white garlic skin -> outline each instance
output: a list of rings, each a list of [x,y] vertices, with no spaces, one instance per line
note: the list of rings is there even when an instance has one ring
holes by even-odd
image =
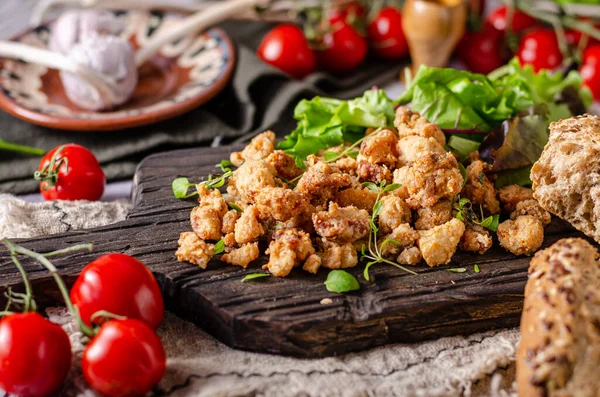
[[[75,45],[93,36],[100,35],[119,35],[125,30],[125,23],[112,13],[107,11],[85,10],[81,11],[68,11],[61,15],[53,24],[48,45],[51,50],[62,54],[67,55]]]
[[[69,58],[98,72],[115,83],[116,91],[113,99],[103,98],[97,90],[85,80],[78,76],[68,72],[60,72],[61,80],[67,96],[77,106],[90,110],[105,110],[125,103],[132,95],[138,80],[138,75],[135,60],[135,52],[128,40],[115,36],[104,36],[94,35],[75,45],[68,54]]]

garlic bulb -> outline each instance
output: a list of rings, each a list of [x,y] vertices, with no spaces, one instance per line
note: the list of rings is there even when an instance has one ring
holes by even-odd
[[[79,76],[68,72],[61,72],[60,76],[67,96],[76,105],[89,110],[102,110],[117,106],[127,101],[131,96],[137,84],[138,76],[135,61],[135,53],[130,43],[125,39],[115,36],[92,35],[71,48],[68,54],[69,58],[80,64],[87,66],[100,73],[114,83],[115,91],[112,98],[103,97],[100,92]]]
[[[49,41],[49,48],[53,51],[67,55],[75,45],[95,35],[119,35],[124,31],[125,27],[124,22],[112,13],[107,11],[85,10],[81,11],[68,11],[61,15],[53,25]]]

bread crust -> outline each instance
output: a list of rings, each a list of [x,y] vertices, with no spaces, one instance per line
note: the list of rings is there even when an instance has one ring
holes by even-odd
[[[600,360],[600,269],[599,252],[587,241],[577,238],[561,239],[547,249],[540,251],[533,257],[529,270],[529,277],[525,290],[525,300],[521,323],[521,340],[517,353],[517,381],[519,396],[576,397],[600,397],[600,377],[596,374]]]
[[[584,115],[554,122],[550,126],[550,137],[539,159],[533,166],[531,172],[534,194],[542,208],[568,221],[576,228],[600,243],[600,120],[597,116]]]

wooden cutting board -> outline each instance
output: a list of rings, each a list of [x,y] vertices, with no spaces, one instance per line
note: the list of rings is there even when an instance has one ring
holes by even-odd
[[[329,293],[323,285],[328,271],[324,268],[315,276],[298,269],[285,278],[268,277],[257,281],[241,283],[241,279],[261,266],[266,260],[251,264],[247,270],[214,260],[205,271],[192,264],[177,262],[174,254],[180,232],[190,230],[189,213],[196,200],[175,200],[171,190],[171,181],[178,176],[188,176],[193,182],[216,170],[213,166],[237,147],[183,149],[152,155],[140,164],[134,178],[133,209],[125,221],[95,229],[29,239],[19,242],[41,253],[63,248],[73,244],[91,242],[95,251],[56,258],[54,262],[70,282],[87,263],[98,256],[109,252],[122,252],[139,258],[154,272],[161,286],[168,309],[195,323],[231,347],[254,351],[308,357],[319,357],[356,351],[394,342],[409,342],[518,325],[523,301],[523,292],[530,258],[514,256],[496,245],[483,256],[457,253],[450,265],[434,268],[422,265],[413,268],[419,275],[410,275],[390,266],[378,265],[371,268],[371,282],[362,277],[362,264],[350,270],[361,283],[361,291],[348,294]],[[53,282],[41,266],[31,261],[24,261],[33,281],[37,299],[41,302],[57,303],[59,296]],[[21,288],[20,276],[3,248],[0,252],[0,286]],[[563,237],[581,236],[562,221],[555,220],[546,230],[545,247]],[[451,273],[447,268],[466,267],[466,273]],[[323,298],[331,298],[332,304],[321,304]],[[480,274],[473,271],[474,264],[479,264]]]

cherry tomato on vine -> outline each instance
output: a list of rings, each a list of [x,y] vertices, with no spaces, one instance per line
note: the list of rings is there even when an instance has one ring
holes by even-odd
[[[555,32],[553,30],[541,28],[527,33],[521,39],[517,55],[522,65],[530,64],[536,72],[542,69],[547,69],[551,70],[559,66],[562,62],[563,58]]]
[[[300,79],[314,72],[316,63],[314,54],[301,29],[295,25],[289,24],[282,24],[274,28],[267,33],[263,39],[258,49],[258,55],[261,59],[295,78]]]
[[[400,11],[393,7],[383,7],[367,27],[367,32],[369,44],[375,54],[383,58],[390,59],[398,59],[407,56],[409,51],[408,46],[402,27],[402,17]]]
[[[68,336],[60,326],[50,322],[37,313],[31,313],[15,314],[9,315],[0,320],[0,388],[10,394],[23,396],[40,397],[47,396],[57,392],[65,380],[71,365],[71,348]]]
[[[102,310],[121,316],[141,320],[153,329],[157,329],[163,319],[164,311],[164,304],[161,292],[157,282],[153,275],[142,262],[128,255],[115,253],[101,256],[86,266],[78,277],[71,290],[70,297],[73,304],[78,308],[81,318],[87,325],[91,325],[90,319],[93,314]]]
[[[597,44],[590,46],[584,51],[582,63],[579,70],[583,80],[583,84],[588,87],[591,91],[595,100],[600,100],[600,44]]]
[[[82,360],[82,367],[85,378],[91,387],[106,396],[117,397],[142,396],[151,390],[163,377],[166,367],[166,357],[164,348],[159,338],[154,331],[141,321],[133,319],[125,320],[112,320],[102,325],[99,331],[87,346],[84,352]]]
[[[87,200],[94,201],[100,199],[104,191],[105,183],[105,176],[96,158],[88,149],[76,144],[66,144],[53,149],[44,156],[40,162],[39,169],[34,175],[36,179],[40,180],[40,192],[46,200]]]
[[[317,60],[319,65],[330,72],[337,73],[347,72],[355,68],[364,61],[367,53],[367,44],[365,39],[351,26],[339,17],[330,18],[331,31],[324,34],[321,45],[325,48],[316,51]]]
[[[508,7],[505,5],[501,5],[489,14],[486,19],[486,23],[502,33],[505,33],[508,25]],[[519,10],[513,10],[513,15],[512,22],[509,29],[513,32],[518,33],[522,32],[537,25],[537,21],[532,17]]]
[[[487,74],[505,64],[506,60],[502,54],[503,37],[502,33],[494,29],[488,27],[482,31],[466,33],[457,47],[457,54],[459,58],[465,65],[470,70],[477,73]]]

